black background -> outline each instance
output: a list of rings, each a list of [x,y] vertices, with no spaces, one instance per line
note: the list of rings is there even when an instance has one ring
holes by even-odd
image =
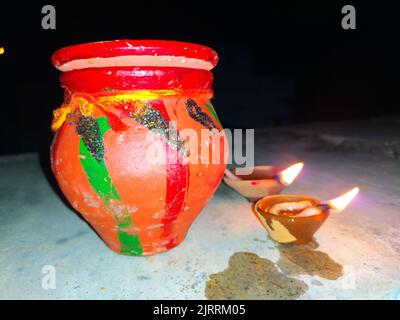
[[[0,109],[1,113],[0,136],[0,154],[42,151],[48,149],[52,136],[50,129],[52,110],[61,104],[63,93],[58,81],[59,72],[50,64],[52,52],[63,46],[85,42],[123,38],[180,40],[208,45],[219,53],[220,63],[214,71],[215,106],[224,127],[252,128],[301,122],[349,120],[398,114],[399,68],[399,11],[393,2],[375,1],[367,2],[343,1],[239,1],[211,1],[161,2],[137,1],[28,1],[2,1],[0,15],[0,42],[5,48],[5,53],[0,56]],[[357,30],[343,30],[341,26],[341,7],[350,3],[356,7]],[[41,26],[42,6],[52,4],[56,9],[56,30],[43,30]]]

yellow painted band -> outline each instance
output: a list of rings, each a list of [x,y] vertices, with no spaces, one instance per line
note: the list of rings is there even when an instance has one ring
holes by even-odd
[[[115,94],[97,96],[93,97],[85,94],[81,94],[77,93],[72,95],[69,103],[64,105],[53,111],[53,119],[51,129],[56,132],[64,123],[69,113],[76,109],[78,109],[84,116],[91,116],[93,113],[97,103],[105,110],[110,103],[125,101],[138,101],[155,100],[161,97],[182,95],[184,91],[178,90],[139,90],[135,91]],[[212,93],[211,89],[206,91],[193,91],[194,94],[209,94],[212,98]],[[191,92],[185,91],[185,96],[190,95]]]

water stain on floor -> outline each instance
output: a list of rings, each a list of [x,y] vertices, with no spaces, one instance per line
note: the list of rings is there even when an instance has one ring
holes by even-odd
[[[295,275],[308,274],[312,276],[319,276],[326,279],[335,280],[343,275],[343,267],[331,258],[324,252],[313,249],[313,246],[305,245],[298,245],[294,246],[288,245],[279,245],[278,248],[281,254],[281,256],[277,264],[280,268],[283,271],[289,275]]]
[[[246,300],[250,299],[259,300],[282,299],[289,300],[296,299],[306,292],[308,288],[307,284],[302,281],[288,276],[278,270],[274,263],[253,253],[245,252],[237,252],[230,257],[228,268],[221,272],[210,275],[210,279],[206,284],[205,294],[208,299],[233,299]]]

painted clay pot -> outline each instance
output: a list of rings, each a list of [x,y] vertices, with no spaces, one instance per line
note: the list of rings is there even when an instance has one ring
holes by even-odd
[[[170,41],[140,40],[119,40],[76,45],[60,49],[52,57],[53,64],[62,72],[60,80],[65,90],[65,101],[54,113],[52,128],[56,133],[51,149],[52,170],[62,191],[70,203],[92,226],[109,247],[118,253],[137,256],[154,254],[169,250],[182,242],[190,226],[217,188],[224,174],[227,148],[221,125],[211,103],[213,75],[210,71],[217,63],[217,54],[210,48],[194,44]],[[202,147],[210,157],[208,161],[203,161]],[[209,136],[203,139],[199,138],[204,131]]]

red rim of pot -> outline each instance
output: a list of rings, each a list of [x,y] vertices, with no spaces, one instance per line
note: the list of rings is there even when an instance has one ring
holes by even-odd
[[[57,68],[68,62],[79,59],[102,58],[106,58],[122,56],[139,56],[143,55],[158,56],[169,56],[191,58],[202,60],[210,63],[215,67],[218,61],[218,55],[214,50],[206,46],[186,42],[159,40],[118,40],[97,42],[87,43],[69,46],[60,49],[55,52],[52,57],[52,62]]]
[[[213,76],[211,72],[204,70],[181,68],[139,67],[111,67],[107,68],[95,68],[74,70],[69,72],[62,73],[60,79],[62,86],[67,88],[72,92],[85,92],[90,93],[107,92],[111,93],[116,90],[126,91],[135,90],[193,90],[210,91],[212,86]]]
[[[208,47],[196,44],[176,41],[152,40],[115,40],[109,41],[88,43],[75,45],[62,48],[55,52],[52,57],[53,64],[58,68],[69,62],[85,59],[108,58],[134,56],[142,56],[190,58],[206,62],[210,67],[208,71],[202,68],[196,69],[183,66],[145,66],[125,65],[119,66],[115,64],[108,66],[106,61],[105,65],[90,67],[78,67],[62,73],[60,78],[62,85],[73,92],[86,92],[90,93],[101,92],[111,92],[117,90],[156,90],[160,89],[197,90],[211,90],[213,76],[210,70],[218,63],[218,56],[215,51]]]

